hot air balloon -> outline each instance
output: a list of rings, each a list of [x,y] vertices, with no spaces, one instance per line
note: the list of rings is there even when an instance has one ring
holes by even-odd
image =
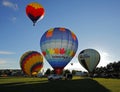
[[[100,60],[100,56],[99,52],[94,49],[86,49],[82,51],[81,51],[78,56],[78,59],[81,65],[91,74],[93,73]]]
[[[28,17],[32,20],[33,24],[33,26],[35,26],[35,22],[36,23],[38,19],[42,19],[44,17],[45,11],[42,5],[36,2],[33,2],[29,4],[26,6],[26,13]]]
[[[68,29],[60,27],[55,27],[57,28],[52,28],[45,32],[41,38],[40,43],[41,50],[44,56],[48,62],[53,68],[56,74],[61,74],[63,69],[64,69],[64,68],[71,60],[74,56],[77,50],[78,46],[78,41],[76,36],[73,32]]]
[[[20,66],[24,73],[30,76],[37,75],[40,70],[42,69],[43,65],[43,57],[39,52],[35,51],[28,51],[26,52],[21,56],[20,61]]]

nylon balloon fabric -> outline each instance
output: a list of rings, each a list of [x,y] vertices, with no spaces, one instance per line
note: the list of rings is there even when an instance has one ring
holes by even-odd
[[[100,61],[100,56],[99,52],[93,49],[86,49],[82,51],[81,51],[78,56],[78,59],[81,65],[90,73],[92,73]]]
[[[38,19],[42,19],[44,17],[45,11],[42,5],[36,2],[33,2],[29,4],[26,6],[26,13],[28,17],[32,20],[33,24],[34,26],[35,24],[36,23]]]
[[[34,74],[38,75],[36,74],[42,69],[43,65],[43,57],[39,52],[35,51],[28,51],[26,52],[21,56],[20,61],[20,66],[24,73],[30,76],[34,75]]]
[[[46,31],[41,38],[40,43],[41,50],[45,58],[46,58],[48,62],[53,68],[57,74],[61,73],[61,72],[65,66],[69,63],[74,56],[77,50],[78,46],[78,41],[76,36],[73,32],[66,28],[60,27],[55,27],[57,28],[52,28]]]

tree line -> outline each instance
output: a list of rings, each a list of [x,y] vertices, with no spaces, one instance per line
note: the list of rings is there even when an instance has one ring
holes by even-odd
[[[110,63],[103,67],[104,66],[98,67],[95,69],[92,77],[96,77],[111,78],[120,78],[120,61],[116,62]],[[25,76],[25,74],[21,71],[23,70],[17,69],[11,69],[13,70],[9,69],[1,69],[0,72],[0,76]],[[69,69],[65,69],[67,70],[63,70],[62,74],[65,75],[70,73],[74,76],[76,76],[79,71],[79,74],[82,74],[78,76],[87,76],[90,74],[88,72],[75,70],[70,71]],[[44,73],[43,76],[47,76],[51,74],[55,73],[54,70],[52,70],[48,68]]]
[[[93,73],[92,77],[97,77],[110,78],[120,78],[120,61],[116,62],[110,63],[103,67],[104,66],[98,67],[96,68]],[[65,71],[64,69],[62,74],[72,73],[73,76],[78,74],[77,73],[77,72],[81,73],[81,76],[89,76],[89,73],[84,71],[82,72],[83,71],[74,70],[73,69],[71,73],[70,70],[66,69]],[[54,73],[54,70],[48,69],[47,69],[45,73],[46,76]]]
[[[108,64],[104,67],[100,66],[102,67],[98,67],[95,69],[94,76],[96,77],[100,77],[113,78],[120,78],[120,61],[111,63]]]

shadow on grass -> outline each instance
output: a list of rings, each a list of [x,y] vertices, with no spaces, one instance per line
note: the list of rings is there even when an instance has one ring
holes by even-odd
[[[74,91],[81,92],[110,92],[110,91],[96,81],[91,79],[80,79],[78,80],[64,80],[48,81],[44,81],[46,80],[36,82],[35,80],[35,82],[31,81],[23,82],[14,83],[2,84],[0,86],[0,92],[76,92]]]

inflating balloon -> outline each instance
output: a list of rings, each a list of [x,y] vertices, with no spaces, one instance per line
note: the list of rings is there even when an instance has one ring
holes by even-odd
[[[64,68],[71,60],[74,56],[77,50],[78,46],[78,41],[76,36],[73,32],[68,29],[60,27],[56,28],[52,28],[45,32],[41,38],[40,43],[41,50],[44,56],[47,60],[49,63],[53,68],[57,74],[61,74],[61,73]]]
[[[90,73],[92,73],[98,64],[100,60],[100,55],[96,50],[92,49],[86,49],[82,51],[81,51],[78,56],[78,59],[81,65]]]
[[[20,61],[20,66],[24,73],[31,76],[33,75],[37,75],[40,70],[42,69],[43,65],[43,57],[39,52],[33,51],[27,51],[29,52],[26,52],[21,56]]]
[[[38,19],[42,19],[44,17],[45,11],[42,5],[36,2],[33,2],[29,4],[26,6],[26,13],[28,17],[32,20],[33,24],[34,26],[35,24],[36,23]]]

